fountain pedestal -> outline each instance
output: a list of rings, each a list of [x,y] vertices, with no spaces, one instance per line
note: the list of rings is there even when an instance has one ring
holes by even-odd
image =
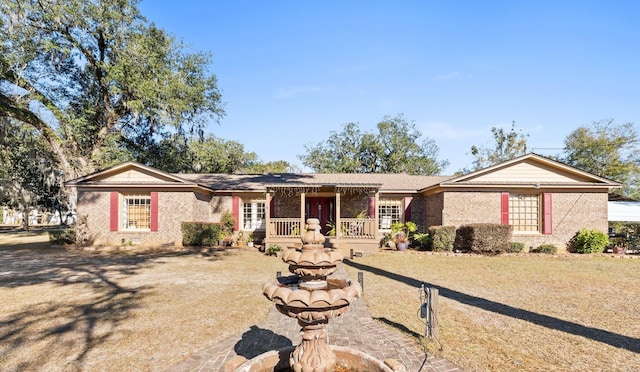
[[[263,287],[263,293],[269,300],[274,302],[278,311],[285,315],[296,319],[301,328],[302,340],[294,349],[288,348],[263,354],[242,365],[237,371],[261,371],[330,372],[336,368],[341,371],[370,371],[396,372],[405,371],[404,366],[394,360],[389,360],[399,368],[390,368],[387,362],[382,362],[362,352],[348,348],[328,345],[326,328],[330,319],[340,316],[348,310],[348,306],[360,296],[362,289],[359,284],[326,277],[337,270],[337,265],[342,262],[343,256],[338,252],[324,247],[325,236],[320,233],[319,219],[308,219],[302,239],[302,248],[291,247],[283,252],[282,260],[289,264],[289,271],[295,275],[280,278],[266,283]]]

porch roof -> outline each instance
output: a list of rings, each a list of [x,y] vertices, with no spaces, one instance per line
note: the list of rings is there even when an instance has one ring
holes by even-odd
[[[268,188],[304,188],[304,189],[325,187],[346,188],[369,188],[389,193],[414,193],[418,190],[445,181],[453,176],[421,176],[402,174],[334,174],[322,173],[316,174],[294,173],[283,173],[281,174],[245,175],[225,174],[174,174],[179,177],[218,191],[253,191],[266,192]]]

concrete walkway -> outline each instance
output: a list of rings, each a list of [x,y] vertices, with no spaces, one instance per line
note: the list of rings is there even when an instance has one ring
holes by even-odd
[[[440,372],[461,370],[445,359],[425,354],[414,340],[398,331],[373,319],[362,299],[357,299],[345,314],[329,321],[328,329],[328,344],[332,345],[348,347],[364,352],[380,360],[392,358],[404,364],[407,371]],[[193,371],[230,372],[245,361],[253,358],[265,352],[293,345],[300,343],[300,327],[294,319],[283,316],[273,305],[264,323],[252,326],[241,334],[229,338],[204,350],[169,368],[168,371],[174,372]],[[346,273],[342,267],[335,277],[345,277]]]

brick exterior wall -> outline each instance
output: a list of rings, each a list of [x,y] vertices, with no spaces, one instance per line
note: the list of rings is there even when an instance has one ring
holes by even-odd
[[[442,225],[442,212],[444,208],[444,193],[439,193],[437,194],[433,194],[425,197],[425,228],[427,229],[431,226],[437,226]]]
[[[500,192],[445,192],[443,198],[444,212],[442,213],[444,224],[449,226],[453,225],[458,226],[474,223],[501,223],[501,205]]]
[[[427,207],[426,198],[421,195],[414,195],[411,205],[411,220],[416,224],[418,228],[418,232],[426,232],[427,230],[426,222],[427,214]]]
[[[581,228],[596,229],[606,233],[608,226],[608,194],[603,192],[552,192],[552,234],[532,233],[514,233],[512,241],[523,242],[528,249],[536,248],[542,244],[555,244],[560,252],[565,251],[570,240]],[[501,192],[497,191],[479,192],[468,192],[446,192],[427,196],[425,205],[426,205],[427,226],[442,225],[442,216],[444,216],[444,225],[455,226],[476,223],[501,223]]]
[[[299,218],[301,213],[300,210],[300,195],[287,196],[283,194],[278,193],[273,196],[273,204],[274,210],[272,213],[272,217],[280,217]]]
[[[189,221],[206,222],[220,222],[221,214],[232,209],[232,195],[215,196],[189,191],[160,191],[158,195],[158,217],[159,231],[110,231],[110,190],[91,191],[78,190],[77,208],[80,219],[86,215],[90,236],[90,243],[96,245],[121,245],[122,241],[145,245],[182,244],[181,222]],[[465,191],[463,192],[446,192],[425,196],[420,195],[414,196],[412,203],[412,219],[419,227],[420,231],[425,231],[430,226],[443,224],[458,226],[473,223],[501,223],[501,191]],[[597,229],[607,233],[608,222],[607,207],[608,196],[606,192],[552,192],[553,213],[552,222],[553,233],[548,235],[540,233],[530,234],[514,233],[513,241],[523,242],[527,248],[535,248],[542,244],[555,244],[561,252],[565,249],[570,240],[580,228]],[[368,202],[368,194],[343,194],[341,198],[341,210],[343,218],[355,217],[361,210],[367,210]],[[274,205],[276,217],[300,217],[300,196],[275,195]],[[259,199],[258,194],[254,198]]]
[[[366,194],[341,194],[340,197],[341,204],[340,206],[341,218],[355,218],[363,211],[366,213],[368,209],[368,202],[369,196]]]
[[[215,222],[217,223],[221,221],[222,213],[227,212],[232,213],[233,197],[230,195],[226,195],[222,196],[216,196],[212,198],[209,207],[211,218],[210,222]]]
[[[110,231],[110,191],[78,191],[77,208],[79,216],[87,215],[87,223],[90,234],[89,238],[92,245],[113,246],[131,243],[138,245],[182,245],[181,223],[190,221],[205,222],[211,219],[209,209],[210,197],[204,194],[198,194],[191,192],[158,192],[158,224],[159,228],[157,232],[139,230],[141,231]]]

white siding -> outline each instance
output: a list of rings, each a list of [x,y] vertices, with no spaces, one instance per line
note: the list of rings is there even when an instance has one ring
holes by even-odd
[[[594,180],[567,172],[565,172],[561,169],[548,166],[535,162],[524,161],[520,163],[514,164],[508,167],[497,169],[493,172],[485,173],[471,179],[465,180],[471,182],[502,182],[506,183],[519,182],[564,183],[579,182],[591,182]]]

